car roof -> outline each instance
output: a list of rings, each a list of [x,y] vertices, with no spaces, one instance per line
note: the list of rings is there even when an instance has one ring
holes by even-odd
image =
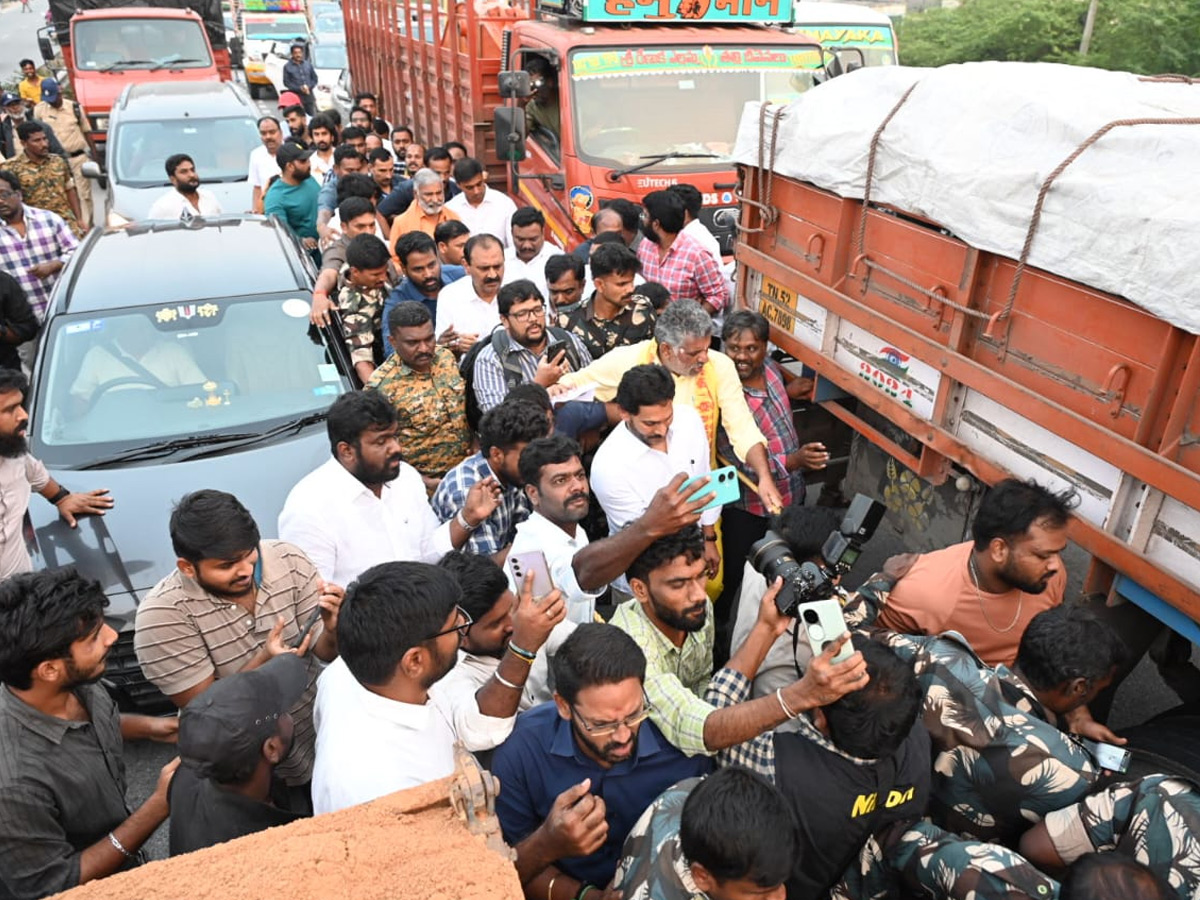
[[[123,121],[155,120],[189,118],[212,118],[244,114],[257,119],[257,108],[236,86],[228,82],[191,82],[170,81],[131,84],[125,89],[113,109]]]
[[[295,244],[278,221],[259,216],[224,216],[184,223],[159,222],[119,229],[93,230],[75,253],[56,289],[54,307],[58,312],[83,313],[149,304],[187,302],[222,297],[300,291],[304,297],[310,289]],[[158,265],[149,264],[150,259],[163,261]]]

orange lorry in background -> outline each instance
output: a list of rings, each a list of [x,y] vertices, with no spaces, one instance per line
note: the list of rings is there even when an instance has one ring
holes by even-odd
[[[816,374],[815,404],[853,430],[844,492],[865,491],[887,502],[913,553],[960,541],[982,485],[1013,475],[1076,490],[1082,498],[1071,526],[1071,538],[1093,557],[1083,589],[1109,594],[1111,602],[1131,601],[1195,644],[1200,638],[1200,337],[1121,297],[974,246],[910,210],[870,202],[871,174],[867,174],[867,203],[772,171],[768,115],[760,123],[764,163],[743,166],[742,229],[736,249],[739,304],[759,311],[771,322],[771,341]],[[882,125],[873,140],[844,150],[848,158],[874,159]],[[1027,252],[1038,224],[1035,216],[1026,243]]]
[[[576,0],[566,0],[567,7],[531,6],[527,0],[447,0],[434,4],[411,0],[342,0],[353,89],[377,94],[383,114],[395,125],[408,124],[426,146],[457,139],[488,166],[492,184],[545,213],[550,233],[566,248],[590,237],[590,221],[604,200],[621,197],[637,202],[648,192],[682,182],[694,184],[704,195],[703,222],[718,238],[725,253],[731,253],[737,216],[736,181],[730,154],[744,101],[764,99],[785,103],[826,75],[819,46],[787,28],[793,14],[789,0]],[[544,58],[557,73],[559,135],[527,127],[512,88],[501,97],[501,73],[526,69],[534,56]],[[502,138],[497,145],[497,114]]]
[[[105,140],[111,107],[123,89],[131,83],[166,81],[205,81],[232,80],[232,71],[220,0],[151,0],[143,5],[128,5],[118,0],[50,0],[51,23],[39,32],[39,47],[46,62],[55,60],[54,42],[58,44],[74,95],[86,117],[93,140],[101,146]]]

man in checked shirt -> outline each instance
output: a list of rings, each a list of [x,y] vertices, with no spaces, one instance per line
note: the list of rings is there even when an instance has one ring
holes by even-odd
[[[55,213],[25,205],[20,182],[14,173],[0,170],[0,267],[15,277],[20,284],[39,322],[44,321],[50,293],[65,264],[78,245],[78,241],[65,221]],[[22,361],[31,366],[36,343],[31,341],[21,345]]]

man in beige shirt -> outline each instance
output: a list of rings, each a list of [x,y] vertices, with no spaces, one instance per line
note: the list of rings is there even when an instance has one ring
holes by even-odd
[[[136,612],[135,647],[144,675],[181,709],[217,679],[255,669],[280,654],[291,653],[303,658],[308,668],[308,684],[298,703],[290,710],[296,728],[292,750],[276,768],[276,773],[292,790],[292,811],[306,812],[316,744],[311,712],[322,664],[337,658],[336,622],[343,589],[322,581],[315,567],[299,548],[281,541],[261,540],[257,525],[246,508],[230,493],[204,489],[184,496],[171,514],[170,531],[178,566],[152,589]]]
[[[61,88],[54,78],[46,78],[41,83],[41,101],[34,106],[34,117],[50,126],[65,151],[79,198],[81,211],[80,226],[84,231],[92,225],[91,184],[82,172],[84,163],[95,156],[95,149],[83,125],[81,112],[76,102],[64,103]]]

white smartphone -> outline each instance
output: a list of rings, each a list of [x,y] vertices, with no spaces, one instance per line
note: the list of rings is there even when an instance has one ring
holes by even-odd
[[[841,607],[836,599],[830,598],[822,600],[799,604],[796,609],[797,627],[801,629],[812,650],[814,657],[823,652],[825,648],[848,630],[843,616]],[[855,651],[852,641],[847,641],[833,659],[834,663],[839,663],[850,657]]]
[[[1101,768],[1114,772],[1126,772],[1129,766],[1131,755],[1129,750],[1118,746],[1083,738],[1082,743],[1091,752],[1097,763]]]
[[[523,586],[525,577],[529,573],[533,573],[532,592],[534,599],[539,599],[545,596],[553,590],[554,586],[544,554],[540,551],[531,551],[523,553],[510,554],[507,561],[519,594]]]

